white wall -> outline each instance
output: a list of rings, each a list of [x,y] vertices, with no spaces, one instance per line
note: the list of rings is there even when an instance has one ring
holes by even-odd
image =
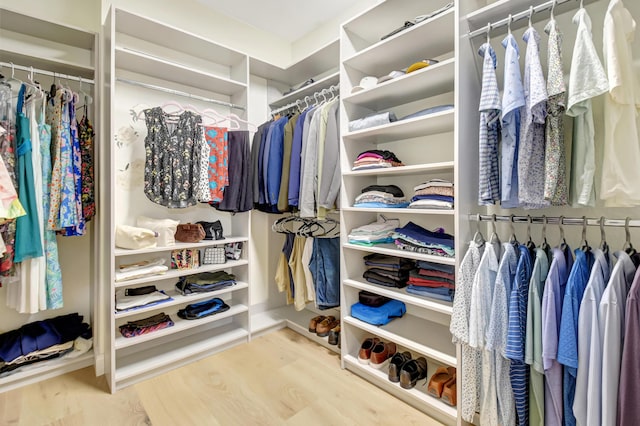
[[[0,0],[0,7],[29,15],[46,20],[80,28],[96,32],[100,31],[100,8],[101,0],[48,0],[44,1],[40,0]]]

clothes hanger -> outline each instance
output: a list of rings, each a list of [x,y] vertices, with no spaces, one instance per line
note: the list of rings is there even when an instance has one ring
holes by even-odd
[[[512,35],[511,25],[513,20],[513,18],[512,14],[509,14],[508,18],[507,27],[509,36],[510,35]]]
[[[541,216],[543,220],[542,235],[542,239],[543,241],[540,247],[540,248],[544,250],[548,257],[549,257],[550,251],[550,247],[547,241],[546,234],[546,229],[548,222],[546,215]]]
[[[490,44],[490,34],[492,27],[490,21],[487,25],[486,38],[486,44]]]
[[[529,215],[527,215],[527,240],[526,245],[530,252],[533,253],[533,251],[536,247],[535,243],[532,241],[531,232],[532,217]]]
[[[509,241],[509,242],[517,248],[518,247],[519,243],[517,239],[516,232],[514,224],[514,215],[512,214],[511,213],[510,218],[511,235]]]
[[[493,244],[500,244],[501,242],[499,236],[497,232],[496,221],[496,214],[492,214],[492,218],[491,222],[492,226],[492,233],[490,239],[490,243]]]
[[[631,242],[631,237],[629,227],[630,217],[626,217],[625,222],[625,230],[626,240],[623,246],[623,250],[630,256],[632,256],[637,253]]]
[[[473,242],[479,246],[482,246],[485,242],[484,236],[482,234],[480,226],[481,218],[480,214],[477,214],[476,222],[477,226],[477,228],[473,238]]]
[[[528,21],[529,28],[533,27],[532,21],[532,17],[534,12],[534,8],[532,4],[529,8],[529,12]]]
[[[606,256],[608,255],[609,251],[609,247],[607,241],[606,243],[605,227],[604,229],[605,217],[601,215],[599,222],[599,224],[601,236],[600,248]]]
[[[567,247],[567,245],[565,237],[564,230],[563,226],[564,216],[560,216],[558,221],[558,225],[560,234],[560,238],[561,238],[559,246],[561,250],[565,251]]]
[[[590,248],[586,239],[587,229],[587,220],[586,216],[582,216],[583,221],[582,238],[581,247],[582,252],[587,252],[591,249]]]
[[[557,0],[553,0],[551,7],[550,14],[550,19],[551,21],[555,20],[554,12],[556,4],[557,4]]]

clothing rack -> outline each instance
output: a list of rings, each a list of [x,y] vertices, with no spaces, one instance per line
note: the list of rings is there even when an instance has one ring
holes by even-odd
[[[145,88],[188,98],[223,106],[244,111],[245,107],[240,105],[201,96],[181,91],[147,83],[118,77],[116,81],[131,85]]]
[[[600,218],[572,217],[566,217],[562,216],[556,217],[541,216],[489,215],[470,214],[468,217],[470,221],[489,222],[508,222],[522,224],[551,224],[571,225],[582,226],[601,226],[601,219],[604,219],[603,226],[616,227],[640,227],[640,220],[631,220],[630,218],[620,219],[608,219],[604,217]]]
[[[320,96],[325,96],[325,94],[329,94],[335,91],[339,94],[339,85],[331,85],[330,87],[317,91],[311,96],[306,96],[293,102],[278,108],[271,111],[271,115],[277,114],[283,111],[286,111],[292,108],[297,107],[301,107],[302,102],[306,102],[307,99],[311,100],[316,99]]]
[[[504,26],[506,26],[526,18],[530,19],[535,14],[550,10],[552,11],[558,5],[571,2],[578,3],[578,0],[551,0],[536,6],[531,6],[527,9],[523,11],[509,16],[493,23],[490,23],[483,27],[473,31],[471,31],[466,35],[470,38],[474,38],[480,35],[488,35],[491,30]],[[584,0],[580,0],[580,7],[583,7]]]
[[[0,62],[0,67],[11,68],[12,72],[16,69],[23,71],[44,75],[51,76],[55,78],[61,78],[65,80],[69,80],[76,81],[83,83],[94,84],[94,80],[70,75],[37,68],[18,65],[12,63]]]

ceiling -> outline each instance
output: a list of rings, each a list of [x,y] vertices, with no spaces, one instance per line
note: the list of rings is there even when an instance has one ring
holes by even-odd
[[[251,26],[276,35],[292,42],[315,30],[338,16],[343,12],[357,4],[363,0],[279,0],[275,1],[253,0],[197,0],[201,3],[221,13],[246,23]]]

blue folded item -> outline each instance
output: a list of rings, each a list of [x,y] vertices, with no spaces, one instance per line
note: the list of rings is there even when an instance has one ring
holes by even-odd
[[[404,208],[408,207],[410,203],[409,202],[405,202],[392,204],[377,202],[363,202],[361,203],[356,203],[355,202],[354,207],[365,208]]]
[[[441,287],[436,290],[433,288],[410,285],[406,287],[407,293],[444,301],[452,302],[454,298],[455,290]]]
[[[411,198],[411,201],[424,200],[431,200],[447,202],[453,203],[455,198],[451,196],[447,196],[432,194],[428,195],[421,195],[415,196]]]
[[[445,111],[453,110],[454,105],[443,105],[427,108],[408,115],[399,120],[405,120],[419,117],[423,116],[437,113]]]
[[[221,298],[214,298],[212,299],[187,305],[185,308],[178,311],[178,316],[183,319],[189,319],[189,320],[202,318],[229,310],[230,308]]]
[[[419,259],[416,264],[418,268],[423,269],[430,270],[434,270],[452,274],[456,273],[455,272],[455,265],[449,265],[432,262],[424,261]]]
[[[412,222],[408,222],[404,227],[394,229],[399,234],[404,235],[422,243],[431,244],[437,244],[453,248],[454,246],[454,237],[444,232],[436,232],[430,231]]]
[[[370,307],[358,302],[351,306],[351,316],[367,323],[378,326],[387,324],[392,320],[403,316],[406,312],[406,307],[403,302],[395,300],[390,300],[390,301],[378,307]]]

